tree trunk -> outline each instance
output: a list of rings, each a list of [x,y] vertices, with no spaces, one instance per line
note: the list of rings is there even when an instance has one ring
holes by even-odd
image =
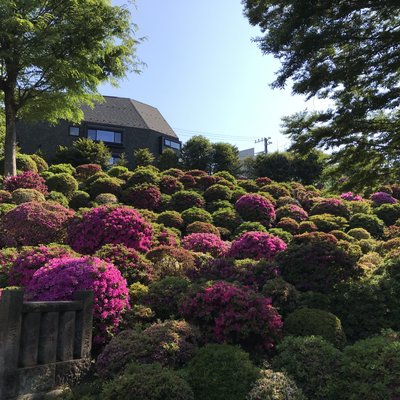
[[[4,149],[4,176],[11,176],[16,175],[16,111],[14,94],[13,90],[6,90],[4,100],[5,105],[6,123],[6,129]]]

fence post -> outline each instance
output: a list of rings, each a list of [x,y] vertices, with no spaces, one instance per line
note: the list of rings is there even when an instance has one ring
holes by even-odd
[[[21,329],[23,298],[23,289],[16,289],[14,290],[3,290],[0,299],[0,399],[5,400],[12,398],[16,395],[18,387],[18,375],[17,371],[18,367],[19,349]]]
[[[74,293],[74,300],[80,300],[82,303],[82,310],[77,312],[76,321],[76,325],[74,349],[74,358],[86,358],[90,357],[92,340],[93,311],[93,292],[89,291],[79,291]]]

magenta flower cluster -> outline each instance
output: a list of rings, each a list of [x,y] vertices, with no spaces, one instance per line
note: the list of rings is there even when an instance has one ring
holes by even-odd
[[[326,198],[314,205],[310,211],[310,215],[325,214],[325,213],[330,214],[337,216],[340,216],[347,219],[349,216],[349,211],[346,205],[341,199],[333,198]]]
[[[75,291],[86,290],[92,290],[94,294],[94,307],[93,311],[95,328],[94,335],[94,343],[105,343],[113,334],[117,333],[124,311],[129,308],[129,298],[127,285],[120,272],[115,266],[95,257],[72,258],[64,257],[51,260],[48,264],[35,272],[26,290],[27,297],[32,300],[43,301],[50,301],[71,300]]]
[[[140,252],[145,252],[151,247],[152,239],[152,228],[150,224],[144,220],[140,214],[131,207],[123,206],[108,206],[103,206],[91,209],[83,214],[81,218],[77,218],[71,222],[68,228],[68,242],[74,250],[82,254],[92,254],[106,244],[124,244],[127,248],[132,248]]]
[[[285,250],[287,246],[283,240],[266,232],[251,231],[243,234],[237,239],[233,241],[228,255],[230,257],[241,259],[249,258],[257,260],[263,259],[272,260],[275,256],[277,254]]]
[[[354,193],[350,191],[351,192],[342,193],[340,196],[341,199],[348,201],[361,201],[363,200],[362,196],[355,194]]]
[[[210,233],[193,233],[183,238],[182,244],[185,249],[190,250],[197,252],[208,253],[215,257],[221,257],[227,254],[230,247],[229,243],[224,241],[214,234]]]
[[[224,342],[257,347],[259,345],[266,349],[272,348],[281,334],[283,323],[280,315],[271,303],[271,299],[260,296],[253,291],[245,287],[241,287],[221,281],[216,283],[211,286],[200,291],[188,299],[182,304],[181,313],[187,319],[198,325],[205,335],[217,342]]]
[[[8,177],[4,181],[3,186],[5,190],[7,190],[11,192],[17,189],[21,188],[30,189],[34,189],[40,192],[45,195],[49,194],[48,193],[48,189],[43,178],[37,173],[32,171],[26,171],[17,175]]]
[[[385,192],[376,192],[371,195],[370,198],[374,203],[374,204],[378,206],[384,204],[393,204],[397,203],[397,200],[389,194]]]
[[[273,204],[264,197],[260,195],[256,194],[247,194],[240,197],[235,204],[235,207],[237,211],[244,220],[250,221],[254,221],[259,222],[268,227],[275,219],[275,212]]]

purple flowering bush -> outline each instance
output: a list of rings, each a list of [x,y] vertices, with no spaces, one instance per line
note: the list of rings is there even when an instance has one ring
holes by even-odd
[[[238,239],[234,240],[228,253],[228,257],[239,258],[237,259],[249,258],[257,260],[262,259],[272,260],[278,253],[284,251],[287,247],[285,241],[266,232],[253,232],[247,232],[241,235]]]
[[[260,195],[256,194],[247,194],[240,197],[235,204],[235,207],[237,211],[244,220],[260,222],[268,228],[275,219],[275,213],[274,206],[264,197]]]
[[[331,198],[327,198],[321,200],[312,207],[310,211],[310,215],[325,214],[330,214],[348,219],[349,217],[349,210],[345,203],[341,199]]]
[[[384,192],[375,192],[377,193],[373,193],[370,197],[370,200],[372,200],[375,206],[379,206],[383,204],[393,204],[397,203],[397,200],[392,196],[388,193]]]
[[[211,233],[193,233],[183,238],[182,244],[185,249],[197,252],[208,253],[215,257],[221,257],[228,253],[229,248],[229,244],[218,237],[218,236]]]
[[[340,196],[341,199],[348,201],[361,201],[363,200],[362,196],[355,194],[352,192],[345,192],[347,193],[342,193]]]
[[[140,214],[132,208],[125,206],[100,206],[102,207],[93,208],[83,213],[82,217],[74,219],[68,226],[68,242],[74,250],[82,254],[92,254],[106,244],[124,244],[127,248],[132,248],[140,252],[145,252],[151,247],[152,239],[152,228],[150,224],[144,220]]]
[[[46,195],[48,194],[48,189],[46,185],[45,181],[38,173],[31,171],[26,171],[17,175],[8,177],[4,179],[3,185],[4,189],[11,192],[17,189],[23,188],[24,189],[34,189],[43,194]]]
[[[118,327],[121,322],[124,311],[129,308],[129,298],[127,285],[119,270],[113,265],[97,258],[88,256],[79,258],[70,258],[66,257],[50,260],[46,265],[35,272],[26,289],[26,294],[29,299],[37,301],[52,301],[71,300],[75,291],[92,290],[94,294],[94,307],[93,311],[94,321],[94,342],[98,344],[105,343],[114,334],[118,332]]]
[[[270,349],[274,347],[276,341],[280,336],[283,324],[281,317],[271,303],[271,299],[260,296],[250,289],[223,282],[217,282],[189,297],[181,306],[181,312],[184,317],[198,326],[208,339],[221,343],[241,344],[245,347]]]

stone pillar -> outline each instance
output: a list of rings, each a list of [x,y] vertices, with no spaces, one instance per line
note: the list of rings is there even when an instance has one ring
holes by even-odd
[[[90,357],[92,340],[93,311],[93,292],[87,291],[80,291],[75,293],[74,300],[80,300],[82,303],[82,310],[76,312],[76,318],[75,335],[74,348],[74,358],[78,359]]]
[[[21,331],[23,296],[23,289],[17,289],[15,290],[3,290],[0,299],[0,399],[5,400],[13,398],[16,396],[18,389],[18,371],[19,348]]]

